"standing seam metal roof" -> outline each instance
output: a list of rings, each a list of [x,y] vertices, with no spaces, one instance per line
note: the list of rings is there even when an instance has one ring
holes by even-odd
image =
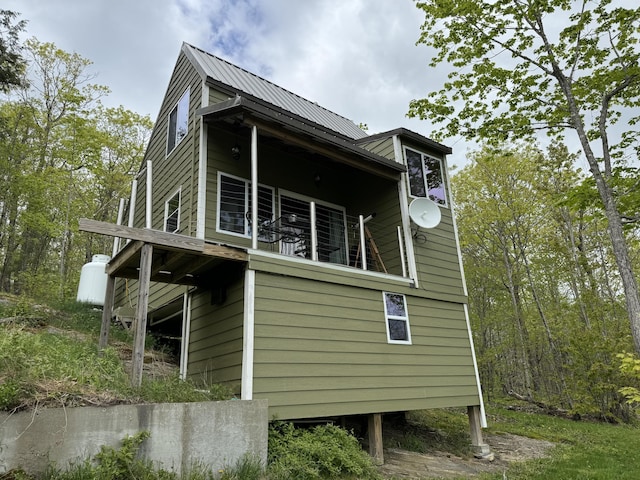
[[[306,119],[323,126],[332,131],[352,139],[361,139],[367,137],[366,133],[357,126],[354,122],[312,102],[277,85],[229,62],[184,42],[182,49],[188,56],[197,62],[201,70],[206,76],[230,86],[234,89],[267,102]]]

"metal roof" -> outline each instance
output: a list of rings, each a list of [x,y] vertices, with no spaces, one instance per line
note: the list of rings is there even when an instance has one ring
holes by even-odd
[[[187,43],[183,43],[182,50],[193,62],[204,79],[230,87],[238,93],[254,97],[286,110],[348,138],[357,140],[368,136],[354,122],[297,95],[267,80]]]
[[[358,145],[363,145],[381,138],[388,138],[397,135],[403,138],[412,140],[422,145],[426,145],[439,152],[446,154],[452,154],[452,150],[451,147],[441,144],[422,135],[405,128],[398,128],[396,129],[367,136],[368,137],[360,139],[355,143]]]

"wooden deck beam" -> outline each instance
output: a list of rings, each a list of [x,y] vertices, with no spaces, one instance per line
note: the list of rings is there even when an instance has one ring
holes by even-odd
[[[204,282],[214,268],[224,268],[224,263],[235,262],[245,262],[249,259],[245,250],[207,242],[202,239],[145,228],[135,228],[82,218],[79,222],[79,230],[92,233],[132,240],[110,260],[105,269],[108,276],[106,293],[99,344],[100,349],[106,348],[108,341],[109,329],[113,307],[115,278],[138,278],[139,282],[137,305],[135,315],[134,341],[132,359],[131,384],[135,387],[140,387],[142,379],[150,283],[156,281],[170,284],[197,285],[199,281]]]
[[[82,218],[79,222],[79,229],[86,232],[129,239],[132,240],[107,264],[106,273],[115,277],[136,279],[139,275],[141,251],[145,245],[152,245],[154,253],[150,275],[150,281],[172,284],[191,285],[198,285],[198,277],[206,274],[206,270],[214,267],[224,261],[243,262],[249,260],[245,250],[217,244],[193,237],[143,228],[135,228]]]

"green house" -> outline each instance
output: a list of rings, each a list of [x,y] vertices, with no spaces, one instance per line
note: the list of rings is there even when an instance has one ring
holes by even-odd
[[[150,330],[173,340],[180,357],[182,375],[204,383],[224,383],[233,387],[241,399],[268,399],[271,416],[284,420],[370,414],[375,420],[383,413],[458,406],[468,407],[473,430],[483,418],[481,393],[467,311],[467,296],[447,174],[447,156],[452,149],[404,128],[371,135],[347,119],[228,62],[188,44],[183,44],[146,152],[146,159],[133,185],[129,208],[121,212],[120,249],[107,268],[115,283],[114,316],[136,309]],[[144,261],[149,275],[148,285],[139,277]],[[145,255],[144,245],[154,246]]]

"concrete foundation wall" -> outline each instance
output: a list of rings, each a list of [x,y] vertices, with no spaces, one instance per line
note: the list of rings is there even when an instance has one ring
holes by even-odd
[[[233,464],[245,454],[251,454],[266,464],[268,428],[268,405],[266,400],[168,404],[124,405],[100,408],[96,407],[42,409],[32,412],[0,415],[0,475],[15,468],[21,468],[30,473],[42,472],[52,461],[60,468],[66,468],[70,462],[91,457],[104,445],[119,448],[124,437],[143,431],[150,431],[150,436],[140,447],[140,455],[166,469],[183,472],[196,462],[204,463],[215,471]]]

